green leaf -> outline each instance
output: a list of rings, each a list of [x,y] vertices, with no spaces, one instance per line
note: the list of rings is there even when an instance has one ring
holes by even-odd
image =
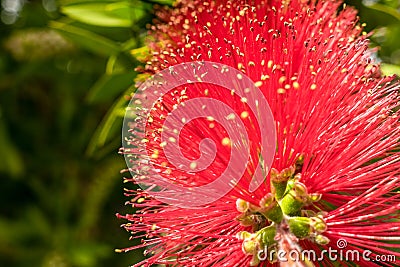
[[[98,54],[109,56],[114,54],[118,54],[121,50],[119,45],[115,42],[102,36],[87,30],[70,25],[71,24],[55,21],[51,21],[49,24],[50,27],[57,30],[62,34],[68,38],[75,43],[89,50]]]
[[[125,93],[120,99],[116,101],[105,116],[102,121],[97,128],[91,139],[86,152],[88,156],[93,156],[95,151],[99,148],[104,146],[115,131],[122,131],[122,123],[125,113],[128,101],[126,98]]]
[[[134,6],[128,1],[121,1],[112,3],[100,1],[96,2],[92,2],[80,3],[63,6],[61,8],[61,12],[76,20],[87,24],[106,27],[131,27],[132,23],[141,19],[144,15],[143,5],[139,2],[135,2]]]
[[[90,90],[86,100],[91,103],[96,102],[101,102],[113,99],[118,95],[125,91],[134,84],[134,78],[137,74],[134,72],[130,72],[128,73],[124,73],[106,74],[102,76]]]
[[[400,21],[400,12],[396,10],[396,9],[386,5],[375,3],[371,5],[366,5],[368,8],[377,11],[382,12],[397,20],[399,23]]]
[[[119,177],[120,170],[126,167],[125,162],[123,158],[115,155],[117,157],[109,157],[99,163],[103,167],[92,171],[91,182],[85,193],[87,197],[81,201],[81,216],[79,216],[78,228],[78,232],[88,232],[95,227],[99,220],[101,220],[101,211],[109,198],[115,184],[119,184],[119,179],[114,179]]]
[[[103,244],[96,242],[85,241],[81,242],[77,242],[67,250],[69,259],[73,266],[88,267],[99,266],[99,261],[104,258],[112,254],[112,249],[109,245]]]
[[[395,74],[399,76],[400,76],[400,66],[398,65],[396,65],[383,63],[381,65],[381,69],[384,75],[388,75],[389,76]]]
[[[12,143],[8,131],[4,122],[1,118],[1,113],[0,116],[0,160],[0,170],[15,176],[21,175],[23,171],[23,162],[21,156],[18,151],[16,147]]]

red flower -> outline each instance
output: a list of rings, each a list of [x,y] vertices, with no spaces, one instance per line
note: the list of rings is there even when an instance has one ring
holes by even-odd
[[[147,259],[133,266],[160,264],[171,266],[264,266],[275,264],[294,266],[296,254],[313,251],[316,257],[311,254],[297,262],[298,266],[310,266],[313,261],[316,265],[334,266],[335,257],[343,265],[380,266],[397,266],[400,255],[400,224],[399,220],[400,196],[400,158],[396,150],[400,137],[399,108],[399,86],[394,77],[382,77],[378,67],[372,63],[367,37],[358,24],[355,9],[346,7],[338,13],[341,1],[263,1],[183,1],[173,10],[159,13],[161,22],[153,28],[152,56],[146,64],[147,73],[155,73],[180,63],[196,61],[210,61],[234,67],[250,78],[260,90],[269,104],[275,121],[276,149],[272,165],[264,164],[264,183],[253,192],[248,189],[259,163],[265,160],[260,155],[263,138],[257,115],[243,98],[217,85],[200,83],[179,86],[161,98],[150,111],[146,121],[140,120],[135,126],[142,124],[142,130],[132,134],[128,141],[134,146],[123,150],[126,155],[134,159],[137,152],[145,147],[148,155],[128,162],[135,177],[126,180],[149,185],[159,182],[148,170],[144,160],[149,160],[155,167],[155,172],[171,183],[188,187],[199,187],[211,183],[224,173],[238,144],[230,138],[230,129],[212,117],[191,119],[178,117],[185,125],[179,133],[179,140],[169,136],[169,142],[177,142],[184,157],[192,161],[212,153],[200,144],[205,137],[213,141],[217,157],[205,168],[196,172],[174,166],[165,151],[166,142],[162,142],[163,125],[178,105],[200,97],[219,100],[224,103],[239,116],[249,138],[243,143],[249,151],[243,175],[233,178],[233,189],[220,198],[195,209],[166,204],[159,200],[160,191],[154,190],[155,198],[144,191],[127,189],[127,194],[135,196],[129,203],[137,209],[136,213],[118,216],[129,221],[124,227],[143,243],[122,251],[146,248]],[[263,254],[280,249],[286,254],[287,262],[276,254],[273,258]],[[164,197],[172,201],[183,196],[170,194]],[[209,105],[210,113],[223,112]],[[371,261],[383,255],[387,261]],[[203,198],[212,197],[212,192]]]

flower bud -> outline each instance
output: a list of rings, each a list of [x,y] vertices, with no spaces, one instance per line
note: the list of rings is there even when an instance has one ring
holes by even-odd
[[[271,225],[262,229],[258,232],[260,236],[261,242],[263,246],[267,246],[268,247],[273,244],[277,242],[275,241],[276,231],[276,227],[275,225]]]
[[[277,223],[281,222],[283,218],[283,213],[281,208],[275,201],[275,205],[274,205],[268,210],[262,213],[265,217],[269,219],[269,220],[274,222]]]
[[[236,236],[238,239],[243,240],[250,238],[252,234],[246,231],[241,231],[237,233]]]
[[[302,239],[308,237],[311,233],[312,229],[311,224],[311,219],[306,217],[292,217],[291,219],[290,217],[288,224],[289,224],[289,228],[292,234],[293,233],[297,238]]]
[[[326,245],[330,242],[329,238],[326,237],[322,235],[317,235],[315,238],[315,242],[320,245]]]
[[[246,201],[242,199],[238,198],[236,201],[236,207],[238,211],[243,213],[247,211],[249,208],[249,202]]]
[[[285,195],[280,202],[280,206],[282,210],[283,213],[290,216],[297,216],[301,214],[301,208],[303,207],[304,203],[303,201],[299,200],[296,197],[295,193],[291,193],[294,191],[291,191],[291,192]]]
[[[271,169],[270,173],[270,177],[271,181],[272,191],[275,195],[278,200],[282,198],[285,192],[287,187],[287,183],[292,176],[293,176],[295,169],[292,165],[291,167],[286,168],[280,172],[274,168]]]
[[[318,216],[316,217],[312,217],[311,220],[312,220],[311,224],[313,228],[317,233],[321,233],[327,230],[327,226],[325,222],[322,217]]]
[[[255,240],[251,239],[245,239],[242,244],[242,251],[246,254],[254,254],[257,250],[257,242]]]

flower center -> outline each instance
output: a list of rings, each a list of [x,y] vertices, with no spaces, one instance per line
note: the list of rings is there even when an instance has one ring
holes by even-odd
[[[298,240],[307,239],[321,245],[329,244],[329,239],[321,234],[327,230],[326,224],[323,218],[324,212],[316,212],[306,208],[321,199],[321,194],[309,194],[305,185],[300,182],[301,173],[296,171],[301,168],[301,160],[298,160],[294,166],[285,169],[280,172],[275,169],[271,169],[271,192],[261,199],[258,206],[241,199],[236,200],[237,210],[242,213],[236,219],[244,226],[253,228],[251,232],[246,231],[242,231],[237,234],[238,239],[243,240],[242,249],[245,254],[253,256],[249,266],[256,266],[261,262],[260,255],[260,251],[276,251],[279,249],[280,239],[284,236],[288,237],[297,244]],[[269,261],[273,262],[277,260],[267,257]]]

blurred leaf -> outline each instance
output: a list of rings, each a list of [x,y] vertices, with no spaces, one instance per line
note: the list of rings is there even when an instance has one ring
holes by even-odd
[[[400,76],[400,66],[398,65],[388,64],[382,63],[381,65],[381,69],[384,75],[391,75],[395,74]]]
[[[12,175],[13,176],[17,176],[23,173],[23,167],[21,155],[18,152],[18,151],[11,141],[5,124],[1,117],[1,112],[0,114],[0,167],[0,171],[2,171]]]
[[[130,39],[126,41],[126,42],[121,45],[123,51],[128,51],[136,47],[137,47],[138,42],[139,41],[133,38],[130,38]]]
[[[87,150],[87,154],[91,156],[98,148],[103,147],[106,143],[114,126],[117,125],[116,129],[121,130],[122,120],[125,114],[125,109],[127,105],[127,100],[125,96],[124,96],[114,103],[114,104],[109,110],[97,128],[94,134],[91,139]]]
[[[133,5],[128,1],[121,1],[113,3],[106,2],[102,1],[96,2],[90,2],[74,4],[61,7],[61,12],[72,18],[81,22],[93,25],[101,26],[106,27],[131,27],[132,23],[142,18],[145,13],[143,9],[143,5],[139,2],[137,2]]]
[[[371,5],[366,5],[368,8],[374,10],[379,11],[385,13],[385,14],[390,16],[397,20],[399,23],[400,21],[400,12],[398,11],[394,8],[387,5],[379,4],[380,3],[375,3]]]
[[[172,6],[172,4],[176,1],[172,0],[143,0],[141,1],[146,2],[154,4],[156,3],[157,4],[167,5]]]
[[[383,27],[376,30],[376,34],[371,39],[380,47],[379,54],[380,59],[384,62],[396,65],[400,65],[400,49],[399,45],[400,41],[400,23],[396,24],[393,24],[386,27]]]
[[[86,100],[91,103],[96,102],[101,102],[113,99],[118,95],[125,91],[133,84],[133,80],[137,73],[133,72],[126,73],[106,74],[102,76],[90,90]]]
[[[113,55],[109,57],[106,65],[105,74],[110,74],[108,75],[119,73],[124,73],[131,72],[132,69],[134,65],[131,60],[133,59],[130,56],[128,60],[127,59],[126,54],[122,53],[121,53],[117,55]],[[124,45],[120,46],[123,47]]]
[[[99,259],[104,258],[108,256],[113,253],[113,249],[106,245],[93,242],[86,242],[82,243],[77,243],[73,245],[70,249],[69,254],[71,263],[75,266],[86,267],[97,266]]]
[[[102,168],[99,168],[93,171],[92,182],[86,191],[87,196],[82,203],[82,214],[79,219],[78,229],[79,233],[89,233],[92,228],[93,230],[100,219],[101,221],[101,210],[109,197],[109,196],[114,185],[120,181],[120,179],[115,179],[122,168],[123,169],[125,167],[125,163],[123,159],[117,155],[113,157],[110,157],[105,161],[102,162]]]
[[[108,56],[114,54],[120,53],[120,46],[115,42],[102,36],[86,30],[81,28],[76,27],[63,22],[55,21],[51,21],[49,24],[50,27],[57,30],[62,34],[74,42],[89,50],[99,54]]]

